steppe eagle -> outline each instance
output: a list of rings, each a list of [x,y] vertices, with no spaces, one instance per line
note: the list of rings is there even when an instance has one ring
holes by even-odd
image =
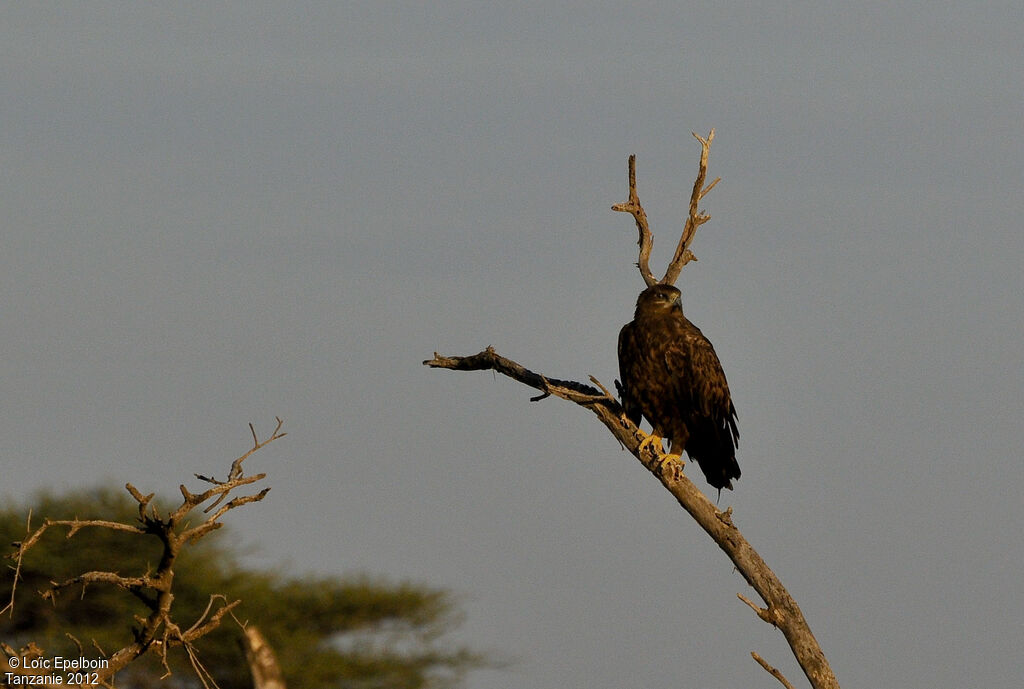
[[[624,326],[619,334],[618,347],[622,403],[628,418],[637,425],[644,416],[651,423],[655,436],[671,440],[671,453],[680,455],[684,452],[699,465],[710,485],[718,489],[732,488],[731,480],[739,478],[741,473],[735,457],[738,440],[737,418],[723,369],[710,341],[683,315],[680,291],[671,284],[654,284],[639,295],[633,321]]]

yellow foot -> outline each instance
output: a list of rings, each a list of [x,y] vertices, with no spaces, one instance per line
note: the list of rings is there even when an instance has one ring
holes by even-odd
[[[683,464],[680,454],[665,454],[663,444],[663,437],[653,433],[644,438],[639,445],[638,450],[641,455],[648,451],[655,455],[653,470],[659,475],[669,474],[674,480],[678,480],[683,471]],[[646,462],[650,467],[650,462]]]
[[[679,480],[683,473],[683,463],[681,459],[681,455],[673,454],[660,454],[657,463],[657,470],[660,475],[668,475],[675,481]]]
[[[645,450],[649,450],[659,456],[663,456],[663,447],[662,438],[654,433],[645,437],[645,439],[639,444],[638,451],[642,454]]]

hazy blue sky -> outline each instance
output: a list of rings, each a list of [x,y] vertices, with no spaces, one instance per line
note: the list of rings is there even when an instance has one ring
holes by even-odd
[[[491,374],[428,370],[419,363],[433,354],[472,354],[488,345],[540,372],[562,378],[615,380],[615,340],[640,288],[633,219],[608,209],[626,198],[626,156],[637,153],[640,193],[655,232],[654,270],[663,270],[677,239],[700,151],[689,132],[716,129],[710,174],[724,178],[703,204],[712,215],[679,282],[688,314],[716,344],[739,412],[743,477],[721,503],[797,598],[844,687],[1020,689],[1024,641],[1024,279],[1024,57],[1021,3],[795,2],[769,3],[440,3],[16,3],[0,11],[0,386],[0,495],[22,499],[37,488],[132,483],[170,497],[192,472],[222,472],[248,445],[248,421],[267,434],[280,414],[290,435],[248,462],[271,476],[268,500],[229,519],[257,563],[316,573],[374,572],[449,587],[461,596],[468,617],[458,639],[519,659],[509,671],[474,673],[467,684],[477,689],[747,687],[775,684],[748,656],[756,650],[799,685],[803,679],[780,633],[757,620],[735,593],[751,593],[724,555],[588,413],[556,399],[530,404],[531,390]]]

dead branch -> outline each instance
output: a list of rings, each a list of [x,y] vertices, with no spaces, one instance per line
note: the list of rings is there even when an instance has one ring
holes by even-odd
[[[536,373],[511,360],[498,355],[491,346],[478,354],[466,357],[444,357],[435,352],[434,358],[423,362],[427,367],[455,370],[492,370],[546,393],[542,397],[552,395],[571,401],[593,412],[619,442],[652,473],[729,557],[747,582],[768,605],[759,616],[781,630],[813,687],[817,689],[838,689],[838,683],[822,651],[795,601],[786,590],[779,579],[743,536],[733,522],[731,508],[722,512],[677,468],[661,462],[665,456],[659,454],[652,443],[641,444],[649,437],[626,418],[621,405],[607,393],[578,382],[554,379]]]
[[[233,497],[197,525],[189,528],[187,518],[193,510],[216,498],[203,512],[207,515],[233,492],[264,479],[266,474],[244,475],[241,463],[258,450],[286,434],[279,431],[284,423],[278,417],[276,430],[266,439],[260,442],[252,425],[253,447],[231,464],[226,481],[195,475],[214,486],[199,494],[191,493],[184,485],[179,486],[182,503],[164,519],[152,501],[153,493],[145,495],[129,483],[124,487],[138,503],[138,525],[98,519],[46,520],[33,532],[27,524],[28,535],[8,557],[16,561],[14,590],[17,584],[21,563],[27,551],[37,544],[47,530],[53,527],[66,527],[68,540],[84,528],[100,528],[159,538],[163,548],[158,567],[139,576],[125,576],[111,571],[89,571],[61,582],[51,582],[50,588],[41,593],[44,599],[55,600],[60,592],[72,586],[81,585],[83,594],[89,585],[111,585],[132,593],[150,609],[150,615],[136,619],[140,627],[133,629],[134,642],[109,655],[101,654],[108,666],[97,670],[100,685],[111,686],[112,675],[149,650],[157,651],[168,676],[171,672],[167,660],[168,649],[176,646],[184,649],[201,683],[208,688],[213,679],[199,661],[193,642],[219,627],[223,617],[238,605],[240,601],[229,602],[223,595],[214,594],[200,618],[183,630],[172,617],[174,571],[173,566],[181,549],[224,525],[219,520],[230,510],[263,499],[271,488],[264,488],[256,493]],[[0,645],[6,660],[16,656],[21,660],[43,655],[43,650],[33,643],[18,651],[6,645]],[[11,673],[25,675],[36,672],[21,662]],[[4,609],[13,611],[14,595],[13,589],[11,601]]]
[[[22,565],[22,554],[21,543],[13,543],[19,548],[14,568],[14,574],[9,602],[0,611],[0,615],[9,612],[9,616],[13,618],[13,613],[18,582],[20,577]],[[30,508],[26,520],[26,533],[31,533],[31,527],[32,511]]]
[[[253,439],[253,447],[247,452],[235,460],[232,464],[228,476],[228,481],[242,476],[242,462],[265,445],[279,438],[284,437],[286,433],[279,432],[284,422],[278,417],[276,417],[277,425],[273,433],[264,441],[259,441],[255,430],[251,422],[249,426]],[[196,474],[197,478],[204,481],[218,485],[222,483],[216,479]],[[222,496],[205,510],[207,512],[211,511],[222,501],[224,496]]]
[[[795,689],[792,685],[782,674],[778,669],[767,663],[760,655],[753,651],[751,654],[754,660],[781,683],[788,689]]]
[[[618,212],[628,212],[632,214],[637,224],[639,253],[637,266],[646,284],[650,286],[657,282],[649,267],[649,259],[653,244],[653,236],[650,231],[646,214],[639,200],[637,191],[635,166],[636,155],[629,155],[628,167],[629,201],[613,205],[611,209]]]
[[[646,214],[639,200],[636,182],[636,155],[631,155],[628,160],[629,180],[629,201],[611,206],[613,211],[628,212],[633,215],[637,226],[639,253],[637,265],[643,279],[648,287],[659,282],[663,284],[674,284],[683,268],[688,262],[697,260],[690,248],[698,228],[710,219],[710,215],[699,209],[699,203],[721,179],[717,178],[705,187],[709,152],[714,136],[714,128],[705,139],[693,132],[693,136],[701,143],[702,149],[698,174],[694,184],[690,199],[689,210],[677,248],[663,278],[657,281],[649,267],[650,254],[653,246],[653,236],[650,230]]]

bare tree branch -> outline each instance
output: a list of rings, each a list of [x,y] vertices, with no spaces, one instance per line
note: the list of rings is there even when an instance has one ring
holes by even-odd
[[[16,563],[14,567],[14,575],[10,599],[3,609],[0,609],[0,615],[8,612],[10,617],[13,617],[15,598],[18,583],[21,572],[23,550],[20,542],[12,544],[18,547],[16,559]],[[31,526],[32,510],[30,509],[26,519],[26,534],[31,534]]]
[[[713,128],[706,139],[699,136],[694,132],[693,136],[701,143],[702,149],[698,174],[692,190],[688,213],[677,249],[662,281],[663,283],[674,284],[684,266],[691,260],[698,260],[689,248],[695,238],[697,229],[712,217],[708,214],[699,210],[699,203],[710,190],[719,182],[720,178],[713,180],[707,187],[703,187],[706,176],[710,146],[714,138]]]
[[[788,689],[794,689],[793,685],[785,678],[779,670],[769,664],[756,652],[752,652],[751,654],[755,661],[759,663],[766,671],[774,677]]]
[[[650,286],[657,282],[649,267],[649,259],[653,244],[653,237],[650,231],[646,214],[638,198],[636,179],[636,155],[629,155],[628,167],[629,201],[611,206],[612,211],[627,212],[632,214],[637,225],[639,253],[637,266],[646,284]]]
[[[255,430],[251,422],[249,426],[253,439],[253,447],[247,452],[235,460],[232,464],[228,476],[229,481],[242,476],[242,462],[265,445],[279,438],[283,437],[288,434],[280,432],[283,422],[279,417],[276,417],[277,425],[273,433],[263,442],[259,441]],[[216,479],[196,474],[197,478],[204,481],[218,485],[222,485],[222,483]],[[215,508],[223,499],[223,494],[218,500],[204,510],[208,512]]]
[[[655,450],[655,443],[645,442],[649,436],[627,419],[620,404],[607,393],[577,382],[550,378],[533,372],[514,361],[498,355],[491,346],[478,354],[466,357],[446,357],[435,353],[434,358],[423,362],[427,367],[455,370],[493,370],[545,393],[571,401],[593,412],[619,442],[652,473],[730,558],[742,576],[765,602],[767,607],[758,611],[760,617],[781,630],[813,687],[817,689],[838,689],[838,684],[832,671],[797,604],[774,573],[733,524],[732,509],[721,511],[679,470],[680,466]]]
[[[207,514],[233,491],[262,480],[266,474],[244,476],[241,463],[255,452],[286,434],[280,432],[283,422],[278,417],[275,432],[263,442],[258,439],[251,424],[254,446],[231,464],[226,482],[196,475],[215,486],[199,494],[194,494],[181,484],[182,503],[164,519],[152,502],[153,494],[144,495],[129,483],[124,487],[139,504],[138,525],[95,519],[45,520],[41,526],[28,534],[9,557],[16,560],[15,587],[25,553],[37,543],[50,527],[67,527],[69,539],[86,526],[157,537],[164,547],[156,571],[137,576],[124,576],[116,572],[102,571],[86,572],[61,582],[54,582],[42,594],[45,599],[55,600],[60,592],[71,586],[81,585],[83,589],[92,584],[112,585],[132,593],[150,609],[147,618],[135,618],[140,626],[133,630],[134,642],[109,655],[103,654],[108,666],[97,670],[100,685],[111,686],[112,675],[149,650],[157,651],[168,675],[167,651],[174,645],[184,649],[198,677],[205,687],[210,687],[213,679],[195,654],[194,642],[218,627],[223,619],[240,601],[229,602],[223,595],[214,594],[202,616],[184,631],[172,617],[174,564],[181,549],[221,526],[220,518],[234,508],[262,500],[270,489],[265,488],[256,493],[232,498],[196,526],[188,528],[186,519],[192,511],[215,497],[215,502],[206,509]],[[21,660],[44,654],[34,643],[18,651],[4,644],[0,647],[7,660],[16,656]],[[23,662],[12,673],[24,675],[36,673]],[[12,590],[12,600],[3,610],[13,609],[14,595]]]
[[[663,284],[675,284],[682,269],[688,262],[697,260],[690,248],[698,228],[709,220],[711,216],[698,208],[700,202],[721,179],[717,178],[705,187],[710,146],[714,138],[714,128],[705,139],[693,132],[693,136],[700,142],[702,149],[697,177],[694,184],[690,199],[689,210],[677,248],[662,280],[656,279],[650,269],[649,262],[653,240],[646,214],[639,200],[636,185],[635,155],[629,156],[629,201],[611,206],[613,211],[632,213],[637,226],[639,253],[637,265],[643,279],[648,287],[659,282]]]

